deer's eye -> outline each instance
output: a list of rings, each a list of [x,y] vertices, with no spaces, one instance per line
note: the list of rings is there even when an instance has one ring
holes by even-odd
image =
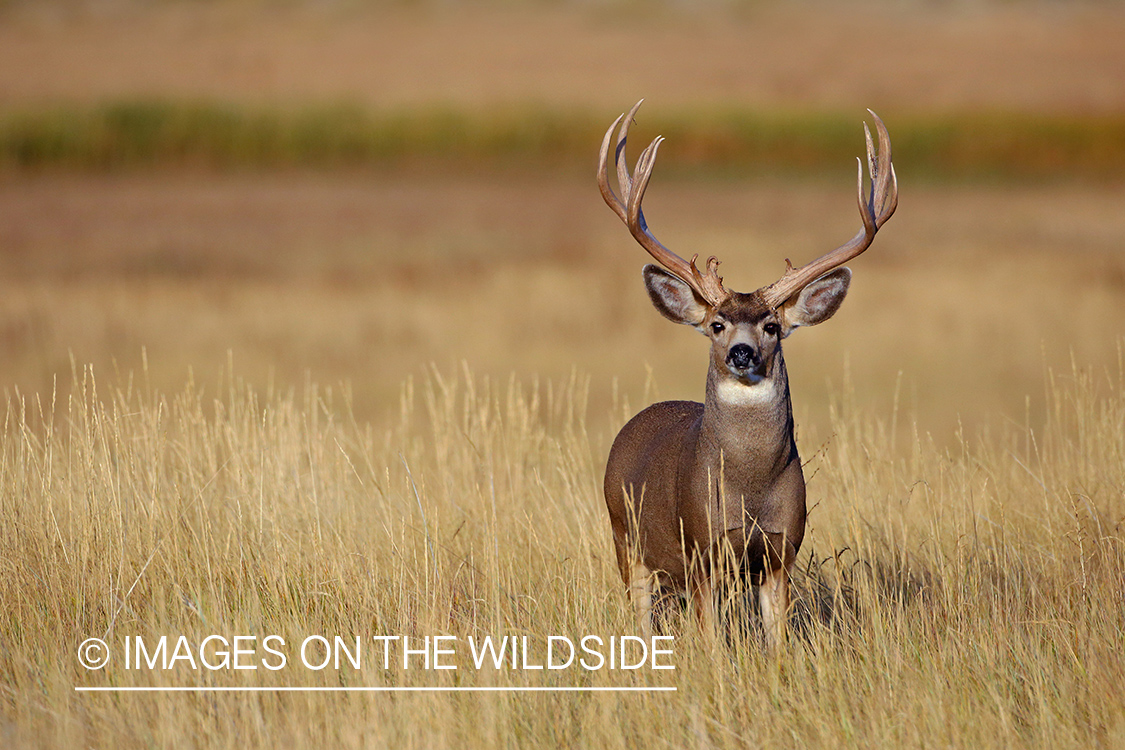
[[[723,323],[716,321],[711,324],[710,327],[713,334],[717,335],[721,333],[725,330],[725,326]]]
[[[763,328],[764,332],[768,335],[773,336],[777,336],[780,332],[780,328],[778,324],[774,322],[768,322]]]

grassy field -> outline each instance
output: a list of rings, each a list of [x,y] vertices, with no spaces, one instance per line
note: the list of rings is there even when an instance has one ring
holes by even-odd
[[[404,392],[400,417],[386,430],[373,430],[350,417],[349,394],[311,386],[293,395],[257,393],[233,379],[212,400],[193,385],[163,394],[137,378],[114,386],[78,372],[67,396],[8,401],[0,453],[5,728],[9,745],[79,746],[476,746],[739,747],[790,743],[820,746],[1117,746],[1125,739],[1120,682],[1125,677],[1122,520],[1125,516],[1125,370],[1110,379],[1073,369],[1051,376],[1048,421],[939,449],[901,415],[871,415],[842,402],[833,412],[832,440],[805,454],[814,502],[810,536],[798,564],[795,636],[776,660],[766,656],[753,634],[714,654],[675,620],[674,672],[474,670],[464,658],[456,671],[384,670],[379,662],[317,671],[293,667],[277,672],[124,669],[120,644],[126,637],[279,635],[292,645],[309,635],[475,636],[620,634],[631,628],[612,560],[599,490],[601,463],[612,429],[625,418],[589,420],[586,383],[498,383],[466,373],[436,373]],[[676,686],[676,693],[504,694],[78,694],[72,686]],[[85,672],[75,661],[76,644],[93,634],[110,642],[115,658],[100,672]]]
[[[1111,3],[717,3],[695,8],[608,3],[509,4],[226,1],[148,2],[0,2],[0,745],[6,747],[996,747],[1117,747],[1125,745],[1125,229],[1124,14]],[[751,290],[851,237],[857,226],[853,179],[866,105],[881,113],[891,130],[902,203],[855,271],[848,300],[834,320],[785,341],[802,455],[809,484],[809,534],[799,556],[791,642],[775,658],[762,651],[753,600],[734,592],[730,642],[715,652],[699,640],[690,617],[672,614],[672,670],[475,668],[468,639],[527,637],[531,664],[542,663],[547,636],[630,635],[635,628],[615,565],[600,483],[611,438],[630,415],[657,398],[701,398],[706,364],[702,338],[659,317],[642,291],[642,252],[598,197],[592,171],[602,127],[644,94],[634,153],[658,132],[668,136],[645,205],[656,234],[677,252],[719,255],[728,287]],[[252,670],[195,666],[183,652],[171,668],[127,668],[125,642],[196,646],[209,636],[253,636]],[[77,693],[74,688],[673,687],[675,692]],[[454,637],[453,670],[383,667],[377,636]],[[311,670],[297,657],[307,636],[361,638],[363,662]],[[93,672],[79,665],[80,643],[93,636],[109,642],[110,664]],[[263,647],[269,635],[285,640],[283,669]]]

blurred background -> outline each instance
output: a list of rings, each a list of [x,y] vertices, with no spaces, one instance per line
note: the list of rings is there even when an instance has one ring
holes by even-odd
[[[822,440],[831,404],[899,413],[942,442],[999,421],[1039,419],[1046,372],[1070,373],[1072,362],[1118,377],[1125,324],[1125,14],[1119,3],[1022,1],[729,2],[574,0],[503,2],[316,0],[0,0],[0,381],[7,395],[66,392],[73,361],[113,380],[143,369],[152,386],[174,392],[189,378],[218,385],[232,372],[257,387],[287,389],[308,381],[351,387],[357,417],[378,420],[396,409],[404,380],[463,366],[497,378],[589,378],[594,425],[624,395],[633,409],[654,398],[702,398],[706,341],[653,311],[639,277],[646,256],[600,199],[593,176],[601,134],[614,118],[644,96],[630,156],[658,134],[667,136],[645,203],[656,236],[682,255],[718,255],[728,287],[747,292],[849,239],[859,226],[853,186],[867,107],[879,113],[891,132],[901,193],[899,211],[860,260],[847,303],[832,321],[786,341],[800,429]]]

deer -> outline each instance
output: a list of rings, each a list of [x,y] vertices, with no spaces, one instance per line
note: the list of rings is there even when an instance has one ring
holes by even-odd
[[[850,241],[797,269],[788,259],[780,279],[749,294],[725,289],[716,257],[708,257],[703,270],[665,247],[650,230],[641,207],[663,137],[657,137],[640,155],[631,174],[625,159],[627,135],[643,99],[608,128],[599,152],[598,185],[603,199],[657,263],[643,266],[643,279],[652,304],[668,320],[692,327],[711,340],[704,403],[682,400],[657,402],[635,415],[617,434],[609,453],[603,486],[619,571],[643,636],[653,634],[654,595],[664,592],[685,598],[695,611],[701,631],[713,642],[718,636],[716,587],[734,575],[756,587],[766,645],[773,651],[785,640],[790,604],[790,573],[806,531],[806,484],[795,438],[795,427],[782,341],[798,328],[820,324],[836,314],[848,290],[852,273],[844,264],[864,252],[898,205],[898,190],[887,129],[873,111],[878,150],[864,122],[870,189],[865,193],[863,161],[858,159],[857,194],[862,227]],[[610,184],[608,158],[613,145],[618,192]]]

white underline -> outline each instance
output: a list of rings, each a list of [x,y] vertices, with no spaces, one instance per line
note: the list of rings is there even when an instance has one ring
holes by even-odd
[[[619,687],[609,686],[591,687],[565,686],[561,687],[517,686],[416,686],[394,687],[362,686],[352,687],[330,686],[292,686],[272,687],[256,686],[244,687],[222,686],[213,687],[199,686],[165,686],[89,687],[77,686],[73,689],[77,692],[295,692],[675,692],[679,688],[672,686],[637,687]]]

